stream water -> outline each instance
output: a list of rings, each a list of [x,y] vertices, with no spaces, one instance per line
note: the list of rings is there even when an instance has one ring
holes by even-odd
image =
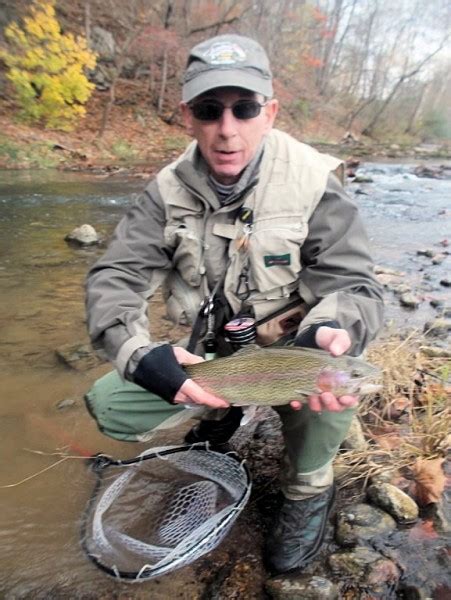
[[[69,369],[58,361],[54,349],[66,343],[86,342],[83,302],[83,280],[89,266],[103,250],[98,248],[76,249],[64,242],[64,236],[81,223],[91,223],[106,238],[144,184],[140,182],[56,172],[6,172],[0,172],[0,269],[1,311],[0,370],[2,378],[0,412],[0,598],[19,598],[196,598],[201,588],[190,566],[173,577],[131,588],[107,578],[87,561],[79,544],[80,518],[94,482],[83,457],[102,451],[121,457],[134,456],[140,451],[140,447],[117,443],[100,435],[84,408],[81,398],[92,382],[109,367],[103,366],[82,373]],[[399,327],[421,325],[435,313],[428,301],[433,297],[447,302],[446,289],[438,283],[447,275],[449,256],[442,264],[433,265],[430,259],[417,255],[417,249],[429,247],[439,252],[445,249],[440,243],[451,235],[451,180],[417,179],[411,165],[366,163],[358,172],[373,179],[373,183],[349,184],[348,188],[360,207],[373,247],[376,263],[405,272],[404,279],[424,300],[414,312],[401,309],[395,296],[387,292],[387,321],[394,321]],[[67,451],[76,458],[66,460],[31,480],[9,487],[61,459],[61,451]],[[63,400],[73,401],[71,406],[60,411],[56,406]]]

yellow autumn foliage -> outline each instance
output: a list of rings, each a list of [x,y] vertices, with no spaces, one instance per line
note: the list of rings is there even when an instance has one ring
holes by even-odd
[[[95,54],[90,51],[84,38],[70,33],[62,33],[55,12],[55,0],[33,0],[29,15],[23,18],[23,26],[13,22],[5,28],[5,36],[8,42],[8,49],[0,52],[0,56],[5,62],[8,68],[7,76],[13,85],[23,118],[33,122],[43,122],[46,127],[65,130],[70,130],[78,119],[85,114],[85,106],[94,88],[85,75],[85,69],[94,69],[96,62]]]

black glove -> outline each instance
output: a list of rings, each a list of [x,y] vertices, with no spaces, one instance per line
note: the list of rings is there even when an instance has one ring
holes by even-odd
[[[303,347],[319,349],[315,339],[316,333],[320,327],[325,326],[336,329],[340,329],[340,326],[337,321],[327,321],[311,325],[308,329],[297,336],[294,341],[294,346],[299,346]]]
[[[186,373],[176,360],[172,347],[168,344],[164,344],[153,349],[143,356],[132,375],[133,382],[151,392],[156,394],[168,402],[173,403],[174,397],[179,389],[188,378]]]

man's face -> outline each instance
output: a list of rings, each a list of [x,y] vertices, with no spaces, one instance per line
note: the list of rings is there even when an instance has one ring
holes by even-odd
[[[263,104],[263,99],[257,95],[245,90],[237,88],[217,88],[206,93],[192,101],[192,104],[211,99],[227,107],[219,118],[213,121],[203,121],[195,117],[190,107],[182,102],[181,107],[188,133],[194,136],[198,143],[201,154],[209,166],[212,174],[217,181],[226,185],[235,183],[239,178],[241,173],[253,158],[264,137],[272,128],[278,109],[278,100],[269,100],[256,117],[243,120],[235,117],[230,107],[240,99],[250,100],[256,100]]]

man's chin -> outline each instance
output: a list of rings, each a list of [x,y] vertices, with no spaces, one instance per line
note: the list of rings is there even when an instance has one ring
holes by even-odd
[[[238,167],[234,167],[226,168],[223,167],[218,169],[214,169],[212,173],[216,181],[225,185],[230,185],[237,182],[239,179],[243,169],[239,169]]]

